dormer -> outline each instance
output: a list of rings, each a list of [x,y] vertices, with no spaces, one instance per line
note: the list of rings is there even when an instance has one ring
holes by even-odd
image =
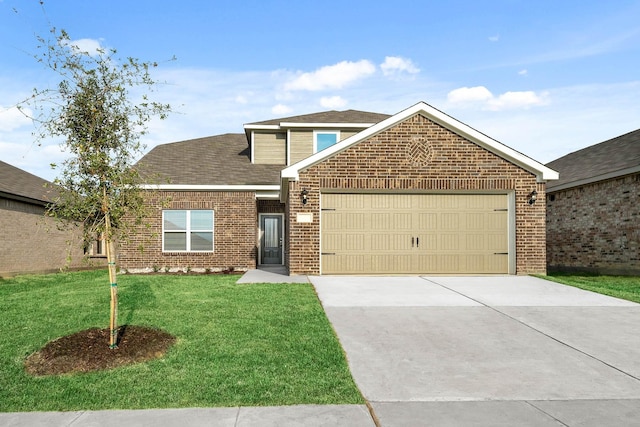
[[[354,110],[330,111],[290,117],[246,124],[244,126],[251,153],[251,162],[255,164],[264,164],[291,165],[331,146],[389,117],[390,115]]]

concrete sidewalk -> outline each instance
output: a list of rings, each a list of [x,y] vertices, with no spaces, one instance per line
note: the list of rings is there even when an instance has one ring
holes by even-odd
[[[0,427],[94,427],[111,426],[126,427],[130,426],[143,427],[170,427],[174,426],[189,427],[245,427],[262,426],[266,427],[287,426],[329,427],[338,426],[371,427],[375,426],[367,407],[363,405],[299,405],[295,406],[269,407],[204,408],[138,410],[55,412],[0,413]]]

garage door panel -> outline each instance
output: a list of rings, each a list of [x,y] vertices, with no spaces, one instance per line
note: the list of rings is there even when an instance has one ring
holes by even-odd
[[[444,212],[439,215],[439,228],[447,230],[455,229],[459,229],[460,225],[460,213],[450,213]]]
[[[418,225],[420,230],[431,230],[436,228],[437,226],[438,217],[437,213],[431,213],[417,212],[418,220]]]
[[[415,194],[323,194],[321,223],[322,231],[322,251],[329,255],[322,255],[322,274],[351,274],[448,273],[452,274],[473,273],[507,273],[509,256],[500,254],[508,253],[508,199],[505,195]]]
[[[374,232],[370,234],[370,247],[372,251],[387,251],[402,252],[410,250],[411,235],[409,233],[397,234],[392,234],[388,233],[380,234]]]
[[[375,212],[370,214],[371,220],[371,229],[376,230],[389,230],[392,223],[391,220],[391,213],[377,213]]]

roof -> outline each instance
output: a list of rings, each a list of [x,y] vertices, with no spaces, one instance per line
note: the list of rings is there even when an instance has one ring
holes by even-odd
[[[44,187],[50,182],[0,160],[0,195],[7,197],[40,204],[51,202],[53,198],[52,189]]]
[[[560,179],[548,185],[547,191],[558,191],[564,189],[625,175],[640,171],[640,129],[634,131],[566,155],[547,164],[547,166],[560,172]]]
[[[415,115],[420,114],[480,146],[536,175],[539,182],[558,179],[558,173],[538,162],[489,137],[461,122],[425,103],[421,102],[392,116],[334,145],[284,169],[281,174],[281,181],[283,189],[288,180],[298,179],[300,171],[316,164],[323,160],[395,125]]]
[[[159,184],[168,180],[169,184],[182,186],[197,185],[201,186],[222,185],[279,185],[279,173],[284,165],[274,165],[252,164],[250,160],[250,151],[244,134],[226,134],[165,144],[156,146],[135,165],[144,174],[150,176],[158,175],[157,182],[149,182],[149,184]]]
[[[285,126],[289,124],[356,124],[368,126],[379,122],[391,116],[385,114],[354,110],[339,111],[333,110],[329,111],[295,116],[245,124],[245,128],[250,128],[259,127],[264,125],[271,126]]]

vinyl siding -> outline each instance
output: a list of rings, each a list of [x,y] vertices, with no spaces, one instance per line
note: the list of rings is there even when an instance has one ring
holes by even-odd
[[[313,130],[290,130],[290,164],[293,164],[308,157],[313,154]]]
[[[253,135],[253,142],[254,146],[253,150],[254,160],[254,164],[269,164],[286,165],[286,133],[269,133],[255,132]]]

